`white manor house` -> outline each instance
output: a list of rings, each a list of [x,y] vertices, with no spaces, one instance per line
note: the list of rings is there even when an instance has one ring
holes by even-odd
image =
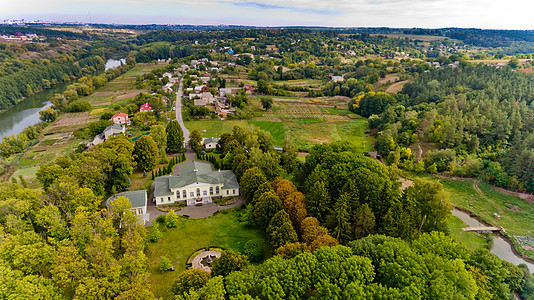
[[[212,203],[214,197],[230,197],[239,195],[239,185],[235,175],[232,170],[212,170],[211,164],[202,162],[193,162],[179,167],[179,176],[171,175],[156,177],[154,191],[154,202],[158,205],[171,204],[177,202],[185,202],[188,206]]]

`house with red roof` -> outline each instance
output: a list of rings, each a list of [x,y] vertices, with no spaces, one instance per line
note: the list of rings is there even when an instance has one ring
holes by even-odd
[[[151,112],[153,111],[151,105],[148,103],[144,103],[146,104],[141,105],[140,110],[140,112]]]
[[[119,112],[119,113],[112,116],[111,120],[112,120],[114,124],[129,125],[130,125],[130,120],[128,114]]]

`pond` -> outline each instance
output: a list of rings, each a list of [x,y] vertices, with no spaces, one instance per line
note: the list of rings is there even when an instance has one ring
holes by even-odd
[[[534,273],[534,264],[528,262],[522,258],[514,254],[512,250],[512,246],[506,241],[498,235],[494,234],[494,243],[493,248],[489,251],[494,254],[503,260],[510,262],[516,265],[523,264],[527,265],[528,268],[531,273]],[[471,217],[465,212],[454,209],[452,212],[453,215],[459,218],[466,224],[470,227],[475,227],[486,226],[475,219]]]

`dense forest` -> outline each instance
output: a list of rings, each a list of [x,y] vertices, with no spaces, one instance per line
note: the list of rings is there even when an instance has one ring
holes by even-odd
[[[432,172],[449,172],[456,175],[467,176],[480,176],[491,183],[517,190],[534,191],[534,153],[532,149],[534,119],[532,101],[534,97],[534,76],[527,74],[523,74],[509,67],[500,69],[488,66],[467,64],[461,68],[448,68],[432,70],[417,77],[411,82],[405,85],[401,93],[394,95],[382,93],[368,93],[350,104],[352,110],[369,118],[370,127],[380,131],[376,146],[377,150],[390,161],[411,169],[419,167]],[[417,142],[433,143],[439,146],[439,150],[429,151],[424,158],[424,166],[414,166],[409,160],[414,158],[405,154],[406,148]]]

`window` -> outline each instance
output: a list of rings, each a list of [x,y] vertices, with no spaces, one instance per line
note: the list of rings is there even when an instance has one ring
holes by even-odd
[[[203,190],[203,196],[207,196],[207,190]]]
[[[233,189],[233,193],[235,196],[236,192],[236,191],[237,190]]]
[[[171,197],[169,195],[168,200],[168,202],[171,202]]]
[[[194,197],[194,193],[192,190],[190,193],[190,197]]]
[[[160,199],[161,204],[162,203],[164,202],[164,198],[162,196]]]
[[[226,192],[227,196],[229,194],[229,190],[227,190]]]
[[[176,194],[176,198],[178,198],[179,200],[180,196],[180,191],[177,191]]]
[[[183,198],[187,198],[187,194],[186,190],[183,190]]]
[[[197,188],[196,191],[196,196],[199,197],[200,197],[200,188]]]
[[[219,186],[216,186],[216,194],[217,196],[220,192]]]
[[[213,195],[213,187],[210,187],[210,195]]]

